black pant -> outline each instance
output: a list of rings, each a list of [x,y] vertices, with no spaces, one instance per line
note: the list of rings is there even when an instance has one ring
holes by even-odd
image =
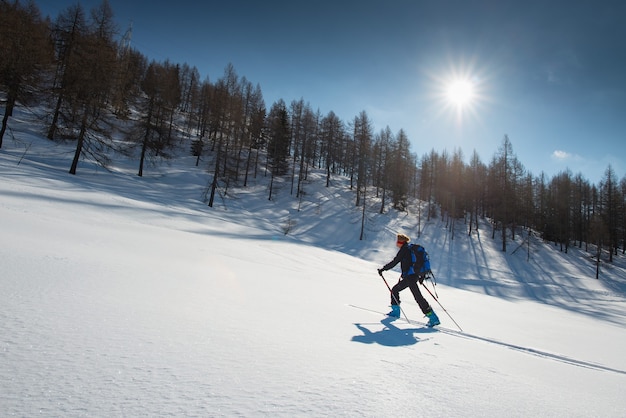
[[[392,289],[391,305],[395,305],[400,303],[400,297],[399,293],[408,287],[411,291],[415,299],[423,313],[426,314],[432,310],[428,302],[422,295],[419,288],[418,279],[418,275],[412,275],[401,279]]]

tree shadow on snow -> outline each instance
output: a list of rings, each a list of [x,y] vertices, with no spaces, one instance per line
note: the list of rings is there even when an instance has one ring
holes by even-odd
[[[385,346],[406,346],[415,344],[421,340],[413,334],[420,333],[430,333],[434,330],[421,327],[415,328],[399,328],[392,323],[398,318],[389,317],[380,321],[384,326],[383,330],[376,331],[372,331],[364,326],[363,324],[357,323],[354,325],[364,334],[351,337],[351,341],[369,344],[376,343]]]

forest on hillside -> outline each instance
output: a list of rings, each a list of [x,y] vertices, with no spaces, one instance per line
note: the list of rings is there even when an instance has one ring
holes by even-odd
[[[272,196],[275,176],[291,180],[291,193],[300,198],[303,183],[311,169],[324,169],[326,186],[330,187],[333,176],[348,176],[356,205],[365,207],[365,196],[380,198],[380,209],[406,210],[412,198],[438,205],[452,220],[462,219],[469,224],[469,233],[477,228],[479,218],[490,219],[493,233],[501,235],[503,252],[507,250],[507,242],[522,230],[534,231],[566,251],[572,244],[593,252],[599,261],[603,248],[608,261],[619,251],[626,252],[626,175],[620,180],[610,165],[599,184],[592,184],[581,174],[566,170],[549,179],[543,172],[536,175],[526,170],[515,154],[511,140],[505,135],[490,160],[483,162],[475,150],[467,160],[461,149],[436,151],[417,156],[410,152],[410,140],[402,129],[395,132],[388,127],[376,133],[365,110],[345,122],[333,112],[323,115],[302,99],[285,102],[282,98],[266,107],[260,86],[237,74],[232,64],[226,64],[223,76],[215,80],[201,79],[198,69],[189,64],[150,60],[123,37],[119,39],[113,11],[106,0],[88,13],[78,3],[51,19],[43,17],[33,1],[0,0],[0,103],[4,109],[0,134],[0,150],[5,136],[11,136],[10,119],[16,107],[46,110],[41,122],[44,134],[49,140],[75,144],[75,153],[68,165],[70,174],[76,174],[81,160],[88,159],[106,166],[119,154],[137,156],[137,176],[142,176],[147,162],[170,158],[182,150],[196,156],[196,165],[206,164],[211,177],[207,204],[212,207],[217,192],[225,195],[229,187],[247,187],[251,177],[270,175],[269,200]]]

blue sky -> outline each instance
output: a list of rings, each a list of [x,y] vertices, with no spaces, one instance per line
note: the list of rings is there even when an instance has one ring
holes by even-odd
[[[467,161],[475,149],[487,165],[507,134],[520,161],[536,176],[543,171],[550,177],[568,168],[597,184],[610,163],[619,179],[626,175],[626,7],[623,1],[401,0],[320,1],[315,2],[234,0],[226,1],[145,1],[109,0],[122,35],[132,22],[132,45],[151,59],[196,66],[202,77],[214,81],[223,76],[226,65],[231,62],[239,75],[260,86],[268,108],[279,98],[287,102],[302,99],[324,115],[332,111],[347,123],[365,109],[377,132],[389,126],[395,134],[402,128],[407,134],[418,157],[433,149],[439,152],[461,149]],[[443,92],[459,76],[473,84],[474,98],[461,108],[452,104]],[[77,0],[37,0],[42,13],[53,18]],[[87,11],[102,2],[94,0],[80,1]]]

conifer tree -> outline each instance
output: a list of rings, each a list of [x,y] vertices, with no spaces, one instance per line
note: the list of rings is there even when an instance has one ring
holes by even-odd
[[[339,119],[335,113],[331,111],[322,119],[320,131],[321,149],[321,154],[324,155],[324,159],[326,170],[326,187],[330,187],[331,174],[336,174],[340,163],[342,159],[341,151],[345,136],[345,128],[343,122]]]
[[[362,111],[354,120],[354,134],[355,156],[355,166],[357,178],[356,206],[360,206],[361,202],[361,197],[364,195],[368,179],[368,175],[370,162],[370,152],[373,134],[370,120],[365,111]]]
[[[106,113],[112,89],[117,62],[117,48],[113,38],[116,28],[113,19],[113,12],[107,0],[104,0],[99,7],[95,8],[91,11],[91,23],[85,33],[78,33],[72,48],[75,54],[70,68],[66,70],[69,78],[64,81],[71,79],[63,88],[67,104],[66,110],[69,116],[64,121],[72,131],[77,131],[76,148],[69,172],[75,175],[80,157],[84,154],[90,157],[101,165],[106,165],[109,158],[106,151],[109,145],[111,131],[100,124]],[[75,13],[70,15],[72,22],[80,22],[80,7],[76,6]]]
[[[19,1],[9,2],[3,0],[0,4],[0,86],[6,91],[6,102],[0,130],[0,148],[1,148],[8,121],[12,114],[17,101],[27,102],[30,98],[30,91],[39,85],[39,77],[52,60],[52,46],[49,42],[47,25],[41,19],[39,11],[32,1],[23,6]]]

